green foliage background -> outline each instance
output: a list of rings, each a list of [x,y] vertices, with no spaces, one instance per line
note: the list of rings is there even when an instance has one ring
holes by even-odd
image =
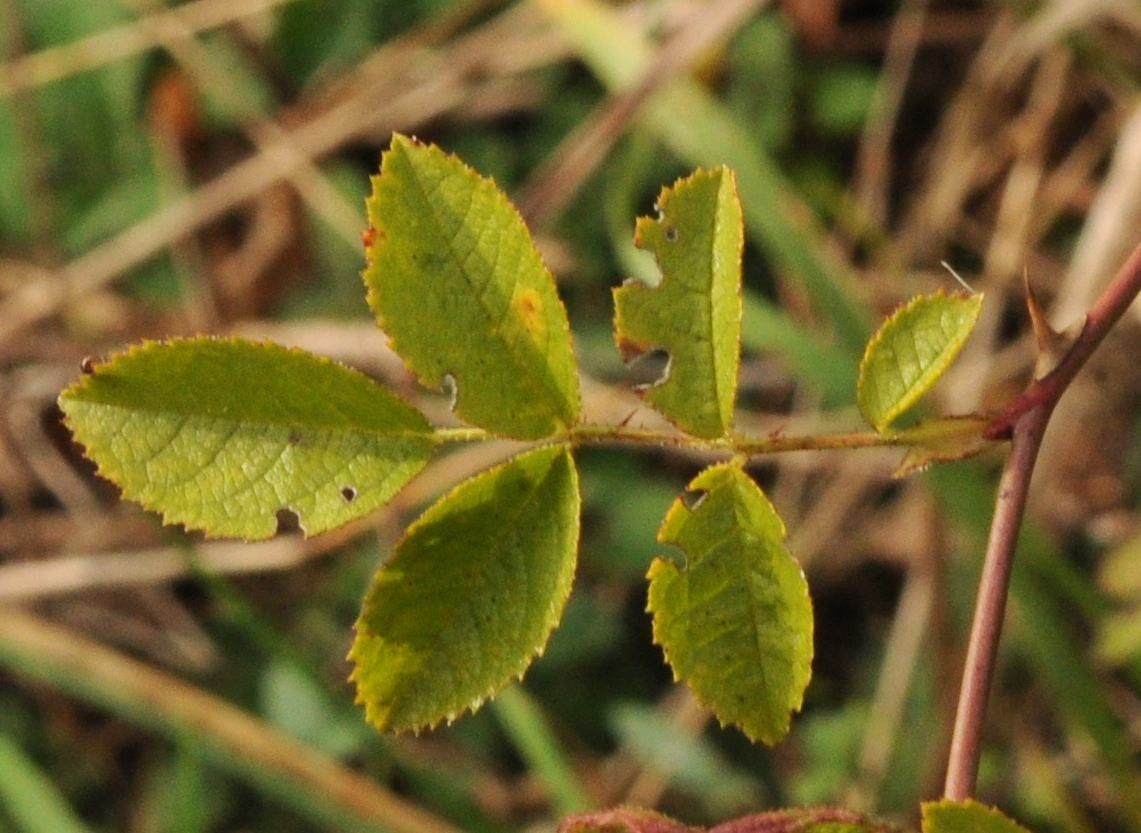
[[[0,6],[0,353],[4,377],[0,525],[0,830],[549,830],[560,814],[627,801],[655,806],[695,824],[778,805],[838,802],[916,823],[918,801],[935,795],[993,484],[993,458],[893,483],[894,455],[799,455],[750,467],[790,526],[790,549],[805,563],[817,610],[815,677],[788,742],[768,752],[714,726],[671,681],[648,630],[645,581],[662,515],[703,463],[680,455],[594,450],[579,453],[584,501],[580,566],[563,625],[523,683],[474,716],[427,735],[394,739],[376,734],[352,705],[344,657],[368,579],[420,506],[499,454],[455,455],[429,467],[400,501],[363,524],[306,545],[291,537],[238,549],[188,536],[118,502],[69,447],[52,403],[82,361],[139,339],[207,332],[273,338],[353,363],[447,420],[447,402],[420,392],[374,333],[360,277],[364,195],[393,129],[430,139],[495,179],[524,209],[569,309],[588,412],[613,421],[649,419],[628,384],[655,378],[653,362],[626,370],[613,344],[611,287],[654,270],[633,242],[634,217],[651,214],[658,189],[700,164],[734,167],[745,211],[745,289],[739,425],[755,432],[854,427],[857,352],[873,323],[915,292],[954,287],[937,262],[946,257],[988,297],[979,336],[940,388],[939,412],[962,412],[1000,402],[1029,378],[1027,324],[1018,299],[1023,266],[1056,315],[1072,318],[1137,226],[1138,187],[1115,164],[1115,149],[1135,134],[1141,36],[1127,19],[1083,19],[1062,30],[1043,8],[1001,3],[931,3],[910,66],[888,44],[914,11],[838,2],[836,22],[797,16],[793,4],[752,14],[622,122],[595,168],[570,165],[571,193],[546,174],[569,155],[560,143],[597,115],[610,93],[650,76],[668,81],[670,35],[693,7],[683,3],[291,1],[227,25],[116,57],[160,3],[10,0]],[[1141,492],[1136,325],[1114,334],[1048,439],[1018,571],[983,771],[982,794],[1037,831],[1141,831],[1136,723],[1141,664],[1136,576]],[[314,179],[281,185],[282,161],[261,167],[247,187],[234,174],[275,138],[266,119],[318,156]],[[214,720],[226,703],[250,723]],[[388,791],[364,794],[354,776]],[[88,50],[67,47],[103,32]]]

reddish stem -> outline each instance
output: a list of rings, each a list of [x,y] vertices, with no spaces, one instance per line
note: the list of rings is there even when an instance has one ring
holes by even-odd
[[[1034,381],[1022,394],[1011,401],[1000,416],[988,426],[985,433],[988,438],[997,439],[1010,437],[1015,424],[1022,415],[1033,408],[1047,404],[1052,408],[1093,352],[1136,297],[1141,286],[1141,245],[1138,245],[1087,314],[1082,330],[1063,358],[1052,371],[1042,378]]]
[[[955,721],[944,793],[945,797],[954,800],[968,799],[974,792],[979,759],[983,719],[996,661],[1017,537],[1027,496],[1031,475],[1052,406],[1032,409],[1014,427],[1012,447],[999,483],[996,506],[980,583]]]
[[[972,625],[949,758],[944,794],[950,800],[966,800],[975,790],[986,706],[995,666],[1016,543],[1035,462],[1053,409],[1073,378],[1141,290],[1141,244],[1133,252],[1088,313],[1082,331],[1058,365],[1048,375],[1032,383],[988,428],[988,437],[1012,437],[1012,446],[1000,482]]]

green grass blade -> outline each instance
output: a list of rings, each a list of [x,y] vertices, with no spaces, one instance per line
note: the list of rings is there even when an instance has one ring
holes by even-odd
[[[870,317],[849,291],[849,279],[838,264],[826,260],[823,236],[813,215],[781,173],[768,151],[728,110],[691,79],[681,78],[665,86],[646,107],[644,121],[669,148],[692,164],[710,167],[725,165],[734,170],[741,194],[746,225],[776,266],[800,279],[818,308],[833,325],[841,345],[858,356],[872,329]],[[594,73],[612,91],[620,91],[636,83],[650,65],[650,45],[616,16],[615,11],[592,0],[538,0],[538,5],[551,17]]]
[[[398,797],[379,784],[286,737],[226,701],[75,634],[14,609],[0,609],[0,665],[24,677],[36,680],[178,742],[197,742],[212,764],[319,826],[372,833],[457,833],[454,827]]]
[[[553,734],[542,712],[531,696],[521,686],[510,686],[502,691],[493,702],[493,707],[501,725],[532,772],[545,784],[560,815],[582,812],[593,806],[556,738]]]
[[[12,738],[0,733],[0,806],[23,833],[91,833],[91,828],[82,822],[47,774],[28,756]]]
[[[842,347],[825,343],[817,333],[793,320],[787,313],[757,293],[746,289],[744,293],[742,343],[749,350],[774,352],[783,356],[798,380],[817,387],[822,395],[821,407],[826,408],[852,404],[858,367],[858,354],[848,351]]]

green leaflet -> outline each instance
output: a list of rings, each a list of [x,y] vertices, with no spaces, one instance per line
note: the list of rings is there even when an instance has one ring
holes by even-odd
[[[615,332],[619,349],[627,359],[653,348],[665,349],[671,358],[664,380],[643,390],[652,405],[687,432],[709,438],[725,437],[731,430],[739,361],[742,312],[740,274],[743,239],[742,215],[732,172],[725,168],[699,171],[663,190],[658,199],[659,218],[638,218],[635,243],[655,255],[664,277],[655,288],[633,281],[615,290]]]
[[[420,730],[474,708],[525,671],[534,656],[541,652],[563,609],[574,575],[578,537],[580,499],[574,462],[565,446],[549,446],[527,452],[468,480],[435,503],[409,529],[386,564],[378,572],[366,598],[350,654],[358,702],[363,703],[368,720],[379,729]]]
[[[307,534],[318,534],[367,513],[386,502],[425,465],[435,445],[430,426],[419,413],[361,373],[322,358],[275,345],[231,339],[199,338],[142,344],[105,362],[63,392],[59,401],[70,429],[104,476],[117,484],[128,498],[162,514],[164,521],[206,531],[209,535],[263,539],[275,534],[278,510],[293,510]]]
[[[8,733],[0,733],[0,812],[15,825],[14,829],[28,833],[92,833],[92,829],[81,820],[60,790],[54,777],[40,767]]]
[[[983,295],[945,294],[940,292],[916,297],[896,311],[879,329],[868,343],[860,365],[857,392],[858,408],[870,424],[882,433],[895,419],[919,400],[943,373],[960,351],[973,329],[981,309]]]
[[[396,350],[426,385],[440,388],[449,377],[455,382],[455,411],[464,419],[499,435],[534,440],[558,433],[576,422],[580,408],[578,381],[565,309],[520,216],[493,182],[438,149],[395,134],[367,203],[370,228],[369,263],[364,273],[369,302]]]
[[[692,481],[687,490],[703,493],[692,510],[679,498],[667,514],[657,539],[663,544],[677,544],[687,554],[684,570],[662,558],[656,559],[650,569],[649,610],[654,614],[654,640],[662,646],[676,678],[686,681],[701,702],[713,710],[721,723],[739,726],[749,738],[773,745],[789,731],[790,713],[799,709],[811,672],[813,619],[807,584],[801,570],[784,545],[785,526],[765,496],[736,461],[708,467]]]
[[[945,800],[937,802],[927,802],[921,805],[922,811],[922,833],[1029,833],[1026,829],[995,809],[971,800],[959,802]]]

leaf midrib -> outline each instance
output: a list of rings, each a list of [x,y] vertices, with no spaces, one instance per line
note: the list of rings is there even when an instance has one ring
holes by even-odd
[[[340,425],[318,421],[312,422],[277,419],[249,419],[214,413],[207,410],[197,411],[188,411],[144,405],[123,405],[71,395],[70,400],[88,407],[109,409],[134,414],[143,413],[160,415],[173,420],[200,419],[235,425],[253,430],[262,429],[277,429],[321,431],[332,434],[365,434],[381,439],[398,439],[436,441],[435,433],[431,429],[420,431],[409,428],[386,430],[360,424]]]

